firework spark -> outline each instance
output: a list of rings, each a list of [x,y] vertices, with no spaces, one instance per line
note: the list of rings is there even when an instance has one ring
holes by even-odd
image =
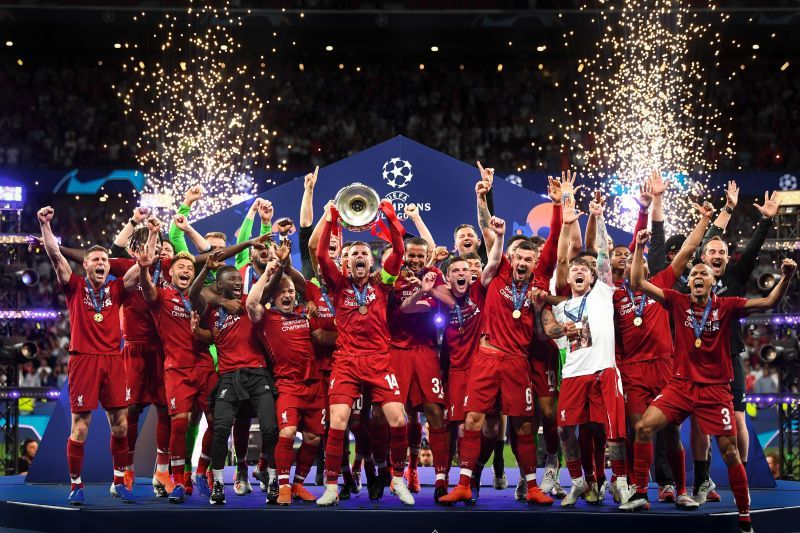
[[[693,225],[688,215],[694,198],[689,194],[700,188],[706,196],[705,184],[707,173],[715,169],[719,155],[732,155],[734,146],[731,138],[723,133],[721,113],[709,99],[710,83],[704,64],[711,58],[715,68],[719,66],[720,35],[712,33],[709,18],[728,19],[725,15],[698,11],[690,11],[677,0],[623,0],[613,5],[601,0],[599,12],[594,19],[602,28],[595,55],[579,59],[572,100],[565,99],[565,111],[572,119],[572,124],[564,127],[562,149],[571,148],[577,164],[595,179],[598,187],[614,200],[615,208],[607,211],[613,225],[632,230],[635,222],[637,207],[633,197],[652,169],[659,169],[673,177],[673,185],[663,197],[668,233],[685,232]],[[706,55],[703,62],[696,58],[701,55]]]
[[[125,43],[118,46],[127,54],[122,70],[130,76],[128,86],[115,88],[125,107],[125,114],[136,120],[139,127],[136,147],[137,159],[148,178],[144,192],[157,207],[172,208],[190,185],[201,184],[206,196],[192,209],[201,217],[213,214],[254,195],[257,187],[252,178],[252,170],[265,162],[270,141],[277,133],[266,128],[264,116],[266,104],[258,94],[273,76],[267,74],[264,56],[260,57],[260,68],[251,68],[240,61],[241,44],[234,38],[234,30],[242,26],[241,18],[232,16],[227,1],[220,7],[213,7],[209,0],[190,0],[186,13],[179,16],[167,13],[148,28],[148,45],[155,43],[160,49],[160,60],[139,55],[140,45]],[[133,16],[136,23],[144,24],[145,12]]]

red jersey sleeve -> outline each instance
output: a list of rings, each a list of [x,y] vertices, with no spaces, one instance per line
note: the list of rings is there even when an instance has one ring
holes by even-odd
[[[746,315],[745,306],[747,302],[747,298],[737,297],[720,297],[720,307],[732,317],[730,318],[738,319]]]
[[[133,260],[125,258],[112,258],[109,260],[110,266],[110,275],[111,275],[117,278],[122,278],[129,269],[135,264],[136,264]]]
[[[669,288],[666,288],[662,290],[664,297],[664,302],[661,303],[665,309],[671,310],[674,306],[677,300],[680,298],[681,294]]]
[[[535,272],[537,277],[551,278],[555,269],[557,262],[557,252],[562,223],[562,206],[553,204],[550,225],[549,235],[542,248],[537,267]]]
[[[647,229],[648,224],[649,212],[644,210],[644,212],[640,209],[637,220],[635,226],[631,243],[629,245],[629,249],[631,253],[635,253],[636,241],[636,237],[641,230]]]
[[[650,282],[657,287],[661,289],[671,289],[677,281],[677,278],[671,265],[668,265],[667,267],[650,278]]]

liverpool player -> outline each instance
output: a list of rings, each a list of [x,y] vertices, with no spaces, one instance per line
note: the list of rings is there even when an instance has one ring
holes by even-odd
[[[268,369],[261,344],[257,337],[254,325],[245,312],[246,297],[242,293],[243,282],[239,271],[221,262],[222,253],[219,249],[213,253],[193,282],[189,294],[192,307],[203,319],[206,329],[210,330],[217,349],[219,369],[219,381],[214,398],[213,416],[214,426],[211,462],[214,481],[211,495],[209,500],[211,504],[225,504],[223,472],[224,463],[227,453],[227,443],[234,418],[243,402],[248,401],[258,419],[263,442],[270,455],[277,440],[277,424],[275,416],[275,390],[272,374]],[[209,304],[203,294],[205,276],[212,270],[216,272],[216,292],[225,301],[235,300],[241,304],[239,314],[229,314],[224,307]]]
[[[205,414],[208,425],[203,441],[203,455],[209,456],[213,422],[208,400],[217,382],[217,376],[208,346],[198,341],[192,329],[192,308],[187,292],[195,276],[194,258],[186,252],[181,252],[173,258],[169,271],[172,284],[167,287],[157,287],[148,270],[154,258],[147,249],[138,258],[139,282],[144,300],[148,303],[152,311],[165,353],[164,367],[166,395],[171,418],[170,451],[174,487],[169,496],[170,502],[179,503],[184,501],[186,481],[184,477],[186,437],[190,413],[195,409]],[[201,497],[210,497],[210,492],[206,478],[207,460],[201,459],[194,482]]]
[[[387,219],[393,246],[391,254],[379,273],[371,275],[370,271],[373,261],[371,250],[366,243],[354,242],[349,251],[347,276],[343,275],[330,257],[328,250],[331,232],[338,220],[338,212],[330,205],[327,210],[325,223],[317,252],[317,257],[322,275],[331,295],[339,331],[329,391],[330,413],[330,426],[325,456],[326,490],[317,502],[321,507],[338,504],[338,478],[343,454],[344,436],[353,403],[364,385],[370,387],[373,403],[382,406],[382,411],[390,426],[392,475],[391,487],[404,504],[413,505],[415,500],[402,479],[407,447],[405,415],[396,377],[391,367],[388,342],[387,306],[390,293],[399,273],[404,249],[399,222],[389,202],[385,201],[379,206]]]
[[[752,532],[749,510],[750,500],[746,473],[738,452],[730,382],[733,376],[731,360],[729,355],[731,328],[738,327],[739,318],[753,312],[762,311],[775,307],[785,294],[797,267],[794,261],[785,258],[781,266],[781,279],[767,297],[751,299],[717,296],[712,290],[715,280],[713,269],[705,264],[697,264],[690,270],[688,283],[691,291],[689,296],[670,289],[660,289],[645,279],[643,256],[643,250],[650,233],[642,230],[638,235],[631,275],[631,285],[661,303],[670,313],[675,325],[675,350],[674,375],[669,384],[651,404],[636,427],[634,474],[638,486],[636,495],[620,509],[631,511],[649,508],[646,489],[647,473],[652,462],[652,435],[670,423],[680,424],[689,414],[695,416],[704,433],[715,436],[728,470],[730,485],[738,507],[740,531]]]
[[[598,247],[597,274],[584,259],[575,259],[570,263],[567,281],[572,291],[572,298],[557,305],[552,311],[544,308],[544,294],[536,290],[537,333],[541,339],[567,337],[569,341],[562,374],[563,379],[559,396],[558,415],[559,434],[572,480],[571,490],[562,502],[561,506],[572,506],[590,489],[583,475],[577,438],[575,432],[576,426],[591,422],[605,425],[613,471],[617,478],[612,491],[616,491],[622,501],[627,501],[627,483],[625,463],[625,412],[621,384],[614,357],[613,291],[614,287],[608,253],[607,237],[602,205],[591,201],[590,210],[597,222],[597,237]],[[566,198],[563,219],[563,224],[576,224],[579,215],[574,208],[574,197]]]
[[[58,243],[50,225],[55,211],[49,206],[38,210],[37,217],[41,227],[43,244],[56,273],[56,278],[64,289],[71,325],[68,372],[71,413],[71,431],[68,440],[66,454],[72,489],[68,499],[71,505],[83,505],[84,499],[81,471],[84,454],[84,446],[93,412],[100,402],[106,411],[111,428],[111,440],[110,445],[114,471],[112,494],[126,503],[133,502],[133,496],[125,481],[125,468],[128,461],[124,363],[119,348],[121,342],[119,322],[120,307],[125,296],[122,278],[108,282],[109,268],[108,252],[103,247],[93,246],[86,251],[83,262],[86,275],[82,278],[74,274],[65,257],[60,253]]]
[[[474,356],[463,407],[467,413],[464,434],[460,452],[460,476],[458,485],[448,494],[439,498],[439,503],[472,502],[471,479],[480,451],[481,430],[487,413],[493,410],[499,398],[501,412],[511,417],[513,427],[517,434],[517,459],[522,465],[528,487],[527,502],[551,505],[553,500],[541,492],[536,483],[536,446],[532,432],[534,408],[532,387],[527,352],[533,332],[534,315],[529,303],[529,287],[538,283],[546,291],[543,278],[533,275],[538,255],[533,245],[526,241],[518,245],[510,262],[503,256],[502,249],[505,225],[503,220],[494,217],[489,221],[495,234],[488,261],[481,277],[481,283],[486,289],[483,331],[480,348]]]
[[[278,253],[282,262],[281,266],[275,265],[264,273],[252,288],[247,298],[247,313],[252,322],[257,325],[262,339],[268,349],[277,386],[280,392],[277,402],[279,436],[275,451],[279,493],[276,501],[280,505],[290,505],[293,498],[312,503],[316,498],[302,486],[316,455],[326,416],[325,397],[320,374],[316,366],[309,321],[306,315],[297,313],[296,294],[293,281],[284,272],[289,250],[288,244],[281,247]],[[294,440],[298,430],[302,431],[303,442],[298,454],[294,480],[290,486],[289,477],[294,455]],[[271,302],[270,310],[263,307],[265,302]]]
[[[421,408],[424,412],[430,429],[429,438],[437,473],[443,474],[447,468],[449,444],[448,434],[443,418],[443,408],[445,404],[445,394],[437,349],[437,331],[434,317],[439,308],[439,299],[449,306],[455,303],[439,269],[426,266],[430,245],[424,238],[414,237],[406,240],[404,264],[394,290],[389,322],[391,362],[400,386],[401,399],[409,410],[409,439],[410,453],[408,470],[406,475],[411,492],[419,492],[420,486],[416,469],[422,430],[416,411]],[[430,276],[433,280],[433,287],[426,291],[421,290],[422,280]],[[420,220],[418,210],[406,208],[406,215],[413,219]]]
[[[672,376],[673,349],[668,312],[639,290],[634,290],[630,283],[631,257],[627,248],[618,246],[612,250],[611,266],[616,288],[614,294],[616,353],[616,360],[621,375],[626,401],[626,412],[629,428],[634,428],[652,401],[669,382]],[[713,207],[707,203],[702,206],[695,206],[701,214],[701,219],[668,266],[650,278],[650,283],[661,288],[671,288],[684,270],[699,245],[713,213]],[[673,474],[677,495],[674,500],[678,508],[693,509],[699,505],[687,494],[685,480],[685,456],[680,437],[680,428],[676,425],[668,425],[662,432],[666,441],[667,459]]]

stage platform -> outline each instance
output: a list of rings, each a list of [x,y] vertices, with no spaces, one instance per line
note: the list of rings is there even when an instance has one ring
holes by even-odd
[[[194,494],[182,505],[171,504],[166,500],[153,497],[149,478],[138,477],[134,493],[139,499],[137,503],[126,505],[108,495],[109,484],[90,484],[85,490],[87,504],[80,508],[70,508],[66,502],[68,485],[24,484],[24,476],[0,477],[0,528],[34,531],[120,533],[144,533],[175,525],[186,531],[224,532],[236,528],[265,528],[286,527],[290,531],[358,531],[388,533],[461,533],[475,531],[519,531],[518,527],[535,528],[539,531],[564,531],[568,528],[587,528],[594,533],[602,531],[640,531],[648,533],[735,532],[737,515],[731,491],[721,490],[722,503],[708,503],[694,512],[679,511],[672,505],[655,502],[655,490],[650,491],[652,504],[651,511],[632,514],[619,512],[608,494],[605,505],[591,506],[582,501],[573,509],[561,509],[557,500],[553,507],[532,507],[514,500],[513,488],[518,478],[517,471],[508,470],[509,488],[500,492],[487,485],[481,489],[479,503],[472,508],[460,504],[450,507],[435,506],[432,496],[433,468],[421,468],[422,492],[416,496],[417,504],[413,507],[402,506],[388,491],[381,502],[370,502],[365,490],[334,508],[318,508],[313,504],[294,503],[291,507],[265,506],[265,497],[254,480],[254,493],[246,496],[236,496],[231,485],[227,487],[227,505],[214,508]],[[753,524],[756,531],[774,533],[800,531],[800,483],[779,481],[776,489],[752,489]],[[318,496],[323,489],[310,483],[307,488]],[[491,482],[491,471],[485,471],[482,481],[485,485]],[[233,479],[232,469],[225,478]]]

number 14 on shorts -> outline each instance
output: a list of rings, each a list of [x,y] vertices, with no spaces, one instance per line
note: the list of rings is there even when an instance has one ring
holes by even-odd
[[[394,390],[399,392],[399,388],[397,380],[394,374],[393,373],[389,373],[384,376],[384,378],[387,382],[388,386],[391,390]]]

